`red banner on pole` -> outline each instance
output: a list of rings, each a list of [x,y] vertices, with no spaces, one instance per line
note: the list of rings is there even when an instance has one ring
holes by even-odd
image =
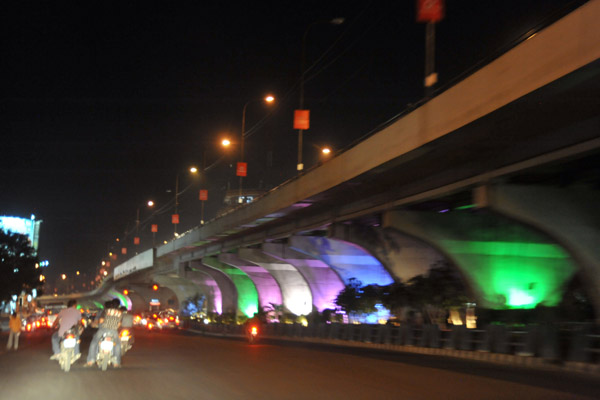
[[[417,0],[417,22],[437,22],[441,21],[444,17],[444,0]]]
[[[306,130],[308,130],[310,125],[310,111],[308,110],[295,110],[294,114],[294,118],[293,129]]]
[[[156,233],[158,230],[158,225],[156,224],[152,224],[151,227],[151,232]]]
[[[208,198],[208,191],[204,189],[203,189],[199,191],[199,200],[204,201],[206,201]]]
[[[121,250],[121,252],[123,255],[127,254],[127,250],[124,246]]]
[[[134,243],[135,245],[139,245],[140,243],[140,238],[138,237],[134,237]]]
[[[243,177],[247,176],[247,163],[243,162],[239,162],[237,163],[236,174],[238,176]]]
[[[172,224],[179,224],[179,214],[173,214],[172,217]]]

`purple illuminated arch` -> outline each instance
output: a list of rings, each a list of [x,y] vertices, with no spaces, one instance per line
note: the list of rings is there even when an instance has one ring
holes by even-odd
[[[218,260],[223,263],[240,269],[248,275],[256,287],[258,295],[259,304],[261,308],[267,306],[271,303],[279,305],[283,304],[281,289],[276,281],[266,269],[257,265],[241,259],[234,254],[228,253],[223,253],[218,255]]]
[[[307,236],[295,236],[290,238],[289,243],[292,249],[305,254],[322,261],[334,269],[343,282],[347,284],[351,278],[356,278],[364,285],[374,284],[384,286],[394,282],[393,278],[380,262],[361,247],[352,243],[340,240],[323,237]]]
[[[265,243],[262,247],[263,251],[273,257],[294,266],[302,275],[309,285],[312,294],[313,304],[321,313],[324,309],[336,309],[335,299],[339,293],[345,286],[339,277],[328,265],[321,261],[299,252],[292,249],[285,244],[277,243]]]

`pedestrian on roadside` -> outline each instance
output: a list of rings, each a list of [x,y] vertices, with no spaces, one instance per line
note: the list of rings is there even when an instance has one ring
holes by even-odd
[[[13,312],[9,319],[9,336],[7,346],[7,350],[10,350],[14,342],[14,350],[17,350],[18,348],[19,337],[21,332],[22,326],[21,320],[17,316],[16,312]]]

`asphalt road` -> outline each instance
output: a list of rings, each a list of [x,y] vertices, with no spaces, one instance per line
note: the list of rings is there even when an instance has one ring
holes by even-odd
[[[122,368],[103,372],[96,368],[83,368],[83,360],[74,365],[69,373],[61,371],[56,361],[48,360],[51,354],[49,333],[22,334],[19,350],[7,352],[4,345],[0,346],[0,399],[70,399],[141,399],[249,399],[253,400],[274,399],[445,399],[600,399],[600,381],[597,377],[572,373],[532,370],[439,357],[290,343],[262,342],[251,345],[241,340],[206,337],[179,331],[149,333],[136,330],[136,341],[132,350],[125,355]],[[83,337],[82,351],[86,357],[91,331]],[[0,337],[6,343],[7,335],[4,331]]]

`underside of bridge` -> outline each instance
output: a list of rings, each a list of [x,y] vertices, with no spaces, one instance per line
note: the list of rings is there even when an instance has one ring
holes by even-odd
[[[124,281],[161,282],[161,287],[171,290],[178,305],[196,292],[206,297],[207,311],[250,316],[256,311],[276,305],[297,316],[334,307],[337,294],[350,282],[382,286],[424,275],[432,266],[446,261],[459,271],[479,306],[495,309],[529,308],[558,305],[567,283],[576,273],[582,276],[597,313],[600,309],[600,215],[597,208],[600,198],[600,116],[597,101],[600,88],[600,65],[598,39],[599,2],[590,2],[563,19],[535,35],[461,81],[315,169],[302,174],[252,202],[169,242],[136,264],[134,259],[108,288],[87,297],[97,300],[118,296]],[[138,271],[144,267],[149,271],[142,280]]]

